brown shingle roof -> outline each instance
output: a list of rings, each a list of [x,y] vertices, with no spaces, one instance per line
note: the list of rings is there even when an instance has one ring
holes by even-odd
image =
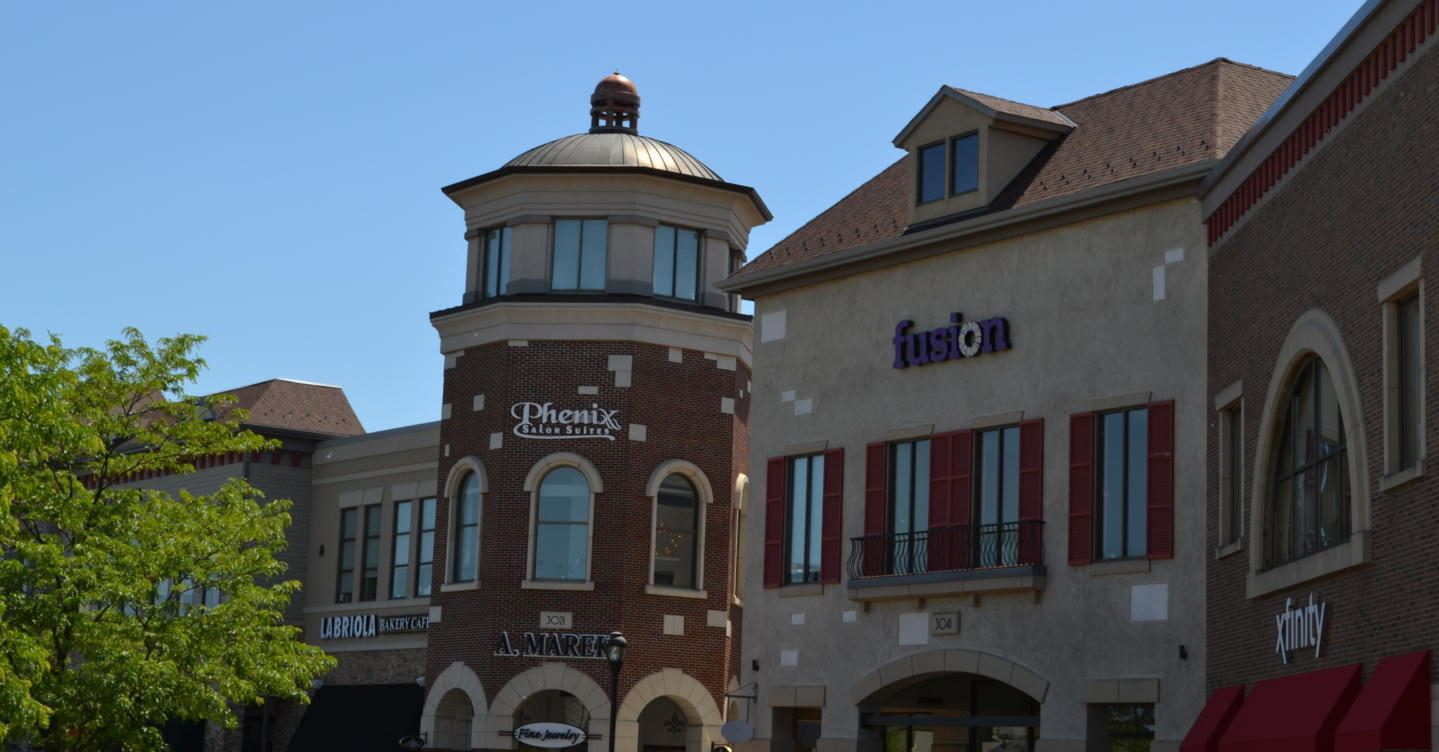
[[[1054,110],[1041,107],[955,87],[945,87],[968,97],[997,112],[1041,121],[1063,126],[1073,125],[1065,116],[1058,113]]]
[[[257,429],[271,428],[320,434],[336,437],[364,434],[364,430],[340,387],[282,379],[274,379],[224,392],[236,396],[237,402],[232,406],[250,411],[244,425]]]
[[[1219,58],[1214,61],[1052,108],[1077,124],[1012,204],[1020,206],[1222,157],[1292,80],[1291,76]],[[736,272],[735,277],[898,236],[907,231],[911,170],[909,158],[903,157]]]

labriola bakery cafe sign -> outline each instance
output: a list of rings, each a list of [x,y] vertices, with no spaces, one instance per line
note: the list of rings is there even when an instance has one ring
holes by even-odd
[[[618,410],[601,407],[598,403],[592,403],[587,407],[564,406],[553,402],[527,402],[514,403],[509,411],[515,422],[512,431],[516,436],[529,439],[563,439],[596,438],[615,441],[615,434],[623,428],[618,419]]]

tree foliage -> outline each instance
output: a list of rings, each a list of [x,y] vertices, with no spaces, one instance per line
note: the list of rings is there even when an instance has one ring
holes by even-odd
[[[304,701],[311,680],[334,665],[322,651],[299,640],[299,629],[283,624],[282,611],[301,585],[283,579],[284,565],[275,557],[285,546],[290,502],[264,499],[240,477],[214,487],[172,493],[138,487],[137,477],[162,477],[181,488],[198,457],[268,448],[273,443],[240,428],[244,412],[230,407],[233,398],[197,398],[184,393],[205,364],[193,354],[202,338],[184,335],[148,343],[133,329],[103,349],[65,349],[55,337],[36,343],[26,331],[0,329],[0,740],[61,752],[164,749],[160,730],[170,719],[213,720],[233,728],[232,706],[276,698]]]

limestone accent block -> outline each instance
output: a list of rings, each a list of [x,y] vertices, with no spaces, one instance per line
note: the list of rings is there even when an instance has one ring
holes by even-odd
[[[463,350],[444,354],[444,369],[451,369],[456,367],[458,357],[464,356],[464,351]]]
[[[442,405],[441,414],[441,420],[447,420],[451,418],[452,414],[452,406],[449,402]]]
[[[485,395],[481,394],[478,394],[473,397],[472,404],[472,411],[476,411],[476,412],[484,410],[485,406]]]
[[[781,402],[784,403],[794,402],[796,398],[796,392],[793,390],[786,390],[781,393]]]
[[[969,673],[974,673],[978,672],[979,653],[971,650],[952,649],[945,651],[945,662],[946,670]]]
[[[720,412],[724,414],[734,414],[735,406],[735,400],[731,397],[722,397],[721,399]]]
[[[629,388],[632,384],[632,372],[627,370],[625,371],[615,371],[615,387],[620,388]]]
[[[642,442],[647,440],[647,427],[642,424],[631,423],[628,427],[628,436],[630,440]]]
[[[578,386],[577,393],[581,395],[598,395],[599,391],[598,386]]]
[[[431,606],[429,609],[429,623],[440,623],[442,614],[442,606]]]
[[[1012,668],[1011,677],[1009,683],[1017,689],[1029,695],[1039,702],[1043,702],[1047,694],[1048,682],[1030,670],[1016,664]]]
[[[768,698],[770,707],[794,707],[796,699],[796,687],[784,687],[772,686],[769,691]]]
[[[668,358],[670,362],[680,363],[683,362],[683,348],[670,347],[668,351]]]
[[[878,671],[873,671],[860,679],[856,684],[852,686],[850,698],[852,704],[859,704],[871,695],[881,689],[883,685]]]
[[[1010,681],[1013,666],[1011,662],[984,652],[979,658],[977,673],[1006,683]]]
[[[512,347],[527,347],[529,343],[528,340],[508,340],[508,345]]]
[[[914,674],[911,656],[906,656],[880,668],[881,685],[886,686],[909,677]]]
[[[812,398],[806,398],[804,399],[799,399],[794,402],[794,414],[797,416],[807,415],[813,413],[813,402]]]
[[[489,448],[492,450],[497,450],[503,448],[504,432],[494,432],[490,434]]]
[[[916,674],[940,673],[947,671],[945,664],[945,651],[933,650],[915,654],[912,658],[913,667]]]
[[[779,658],[780,665],[789,667],[798,666],[799,660],[799,650],[781,650]]]
[[[718,610],[707,610],[707,626],[717,628],[724,628],[728,621],[726,612]]]
[[[1117,702],[1124,703],[1156,703],[1160,701],[1160,680],[1155,678],[1118,679]]]
[[[776,311],[760,315],[760,342],[764,343],[784,339],[786,335],[786,311]]]
[[[823,707],[825,703],[826,692],[824,686],[800,686],[795,688],[795,701],[794,705],[797,707]]]
[[[732,356],[721,356],[716,358],[716,367],[721,370],[734,371],[737,369],[737,359]]]
[[[663,634],[668,635],[682,636],[684,633],[684,619],[683,615],[663,615]]]

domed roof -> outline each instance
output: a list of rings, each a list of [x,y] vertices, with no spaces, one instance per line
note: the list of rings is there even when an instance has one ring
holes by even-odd
[[[703,163],[679,147],[659,140],[624,132],[600,132],[575,134],[546,143],[526,151],[508,162],[504,167],[641,167],[722,182],[722,178]]]

